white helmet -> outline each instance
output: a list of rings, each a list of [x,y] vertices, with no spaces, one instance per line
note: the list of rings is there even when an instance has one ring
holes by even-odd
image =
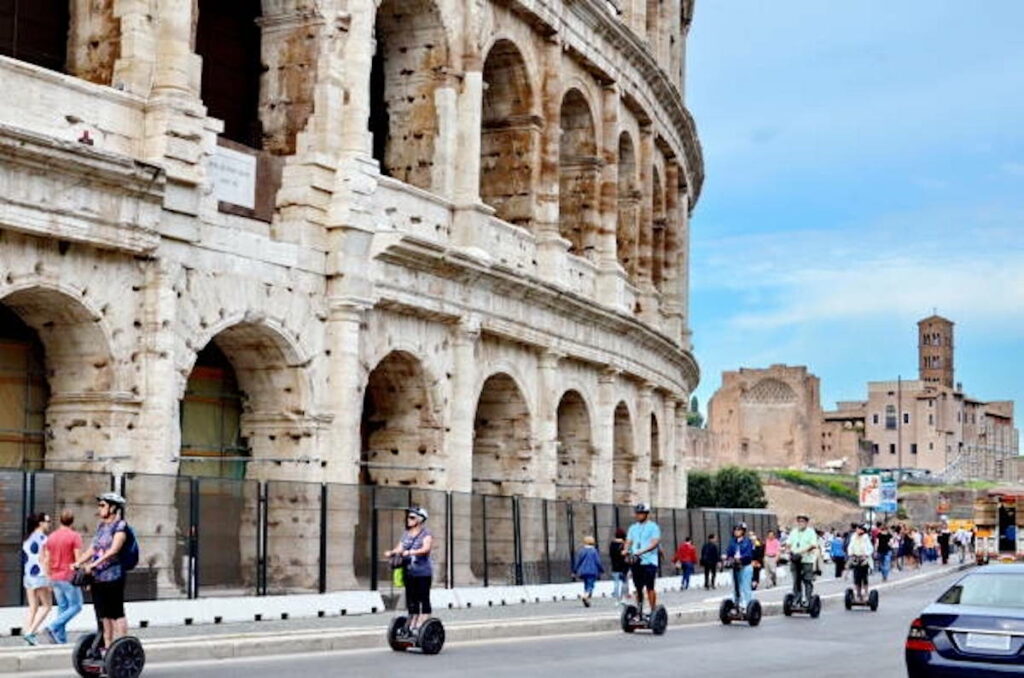
[[[641,502],[634,505],[634,513],[643,513],[648,514],[651,512],[651,508],[648,503]]]
[[[124,508],[126,502],[125,498],[118,493],[110,491],[112,492],[107,492],[97,497],[97,501],[101,501],[119,508]]]
[[[428,519],[429,515],[426,509],[418,506],[413,506],[407,509],[407,514],[416,516],[425,522]]]

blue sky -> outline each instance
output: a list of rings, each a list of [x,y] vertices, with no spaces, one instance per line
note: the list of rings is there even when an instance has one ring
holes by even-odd
[[[957,323],[957,380],[977,398],[1024,400],[1024,141],[1024,0],[887,0],[698,0],[688,46],[687,103],[698,121],[708,177],[692,222],[691,318],[696,353],[702,369],[701,407],[719,385],[722,370],[776,363],[805,364],[822,379],[822,405],[864,397],[868,380],[916,377],[916,321],[937,310]]]

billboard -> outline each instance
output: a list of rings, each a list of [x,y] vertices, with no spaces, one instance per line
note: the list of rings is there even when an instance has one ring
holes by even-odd
[[[862,508],[873,510],[880,513],[896,513],[898,509],[898,483],[894,472],[871,469],[862,472],[859,476],[859,503]]]
[[[859,474],[859,503],[862,508],[875,509],[881,502],[882,498],[881,475],[876,472],[867,472]]]

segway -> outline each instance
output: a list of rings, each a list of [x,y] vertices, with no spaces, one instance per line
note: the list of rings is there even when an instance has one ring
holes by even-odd
[[[639,605],[629,604],[625,605],[620,616],[621,629],[626,633],[633,633],[637,630],[649,630],[658,637],[666,632],[668,624],[668,616],[667,609],[661,604],[656,605],[650,613],[645,613],[643,608],[644,592],[638,588],[638,597]],[[634,557],[631,566],[636,567],[636,562]],[[632,558],[627,558],[628,563]]]
[[[445,630],[441,621],[436,618],[429,618],[418,630],[414,630],[409,627],[410,618],[403,615],[393,618],[388,628],[388,643],[392,650],[398,652],[403,652],[410,649],[417,649],[424,655],[435,655],[441,652],[445,641]]]
[[[879,604],[879,593],[875,590],[870,590],[868,596],[864,598],[859,597],[853,587],[845,589],[844,604],[846,610],[849,611],[856,607],[864,607],[868,608],[873,612],[877,611]],[[855,563],[859,565],[864,563]]]
[[[73,666],[77,673],[84,678],[93,678],[97,676],[108,678],[138,678],[142,673],[145,663],[145,654],[140,640],[133,636],[126,636],[116,639],[104,653],[103,649],[104,643],[101,622],[98,631],[89,633],[81,637],[75,645],[73,656]]]
[[[734,588],[734,597],[723,599],[720,606],[719,615],[722,625],[728,625],[735,621],[745,621],[752,627],[758,626],[762,617],[762,607],[758,600],[752,599],[745,610],[740,606],[740,573],[743,567],[737,559],[728,565],[732,569]]]
[[[811,618],[815,619],[819,617],[822,609],[822,605],[820,596],[816,594],[811,595],[808,601],[806,591],[799,598],[792,592],[786,594],[783,603],[783,612],[785,616],[789,617],[795,614],[808,614]],[[793,556],[795,564],[801,562]]]

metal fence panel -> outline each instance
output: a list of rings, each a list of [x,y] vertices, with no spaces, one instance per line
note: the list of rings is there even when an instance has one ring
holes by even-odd
[[[122,491],[128,503],[126,514],[128,522],[133,526],[139,543],[140,561],[138,568],[129,574],[128,589],[132,587],[132,579],[142,577],[141,587],[147,588],[145,599],[188,597],[190,589],[190,577],[194,575],[191,538],[194,533],[190,512],[191,492],[191,479],[175,476],[136,474],[129,474],[123,477]]]
[[[24,497],[26,474],[21,471],[0,470],[0,606],[16,606],[22,603],[22,574],[21,549],[24,527],[24,517],[27,512]]]
[[[198,500],[197,523],[198,555],[196,569],[199,593],[203,596],[220,595],[251,595],[257,592],[257,552],[261,529],[258,505],[260,487],[258,482],[209,478],[195,478],[195,486]]]
[[[276,481],[269,481],[266,485],[267,506],[266,510],[267,522],[266,558],[267,593],[272,594],[317,592],[320,588],[320,558],[322,525],[321,496],[321,485],[313,483]]]
[[[512,497],[481,495],[472,495],[472,517],[471,570],[476,580],[484,585],[514,585],[516,581],[516,558],[517,550],[516,539],[517,531]]]

